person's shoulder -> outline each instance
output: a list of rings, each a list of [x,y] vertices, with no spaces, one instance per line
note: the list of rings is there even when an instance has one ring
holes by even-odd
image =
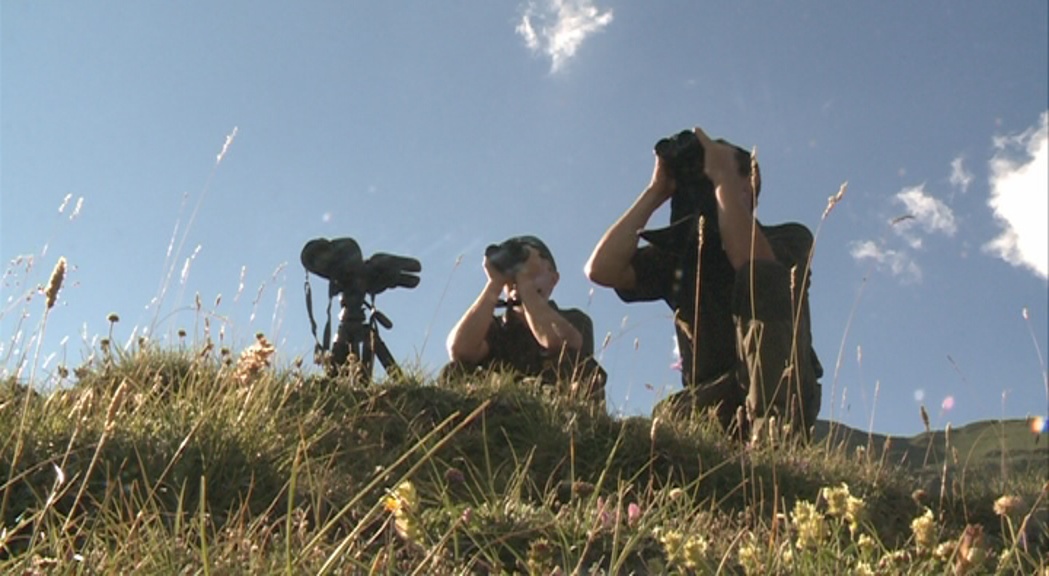
[[[793,239],[806,241],[811,244],[813,240],[813,235],[809,228],[803,224],[798,222],[787,222],[773,225],[762,225],[762,230],[768,238],[775,238],[788,240]]]
[[[796,222],[788,222],[769,226],[762,226],[762,231],[777,254],[789,254],[791,259],[798,263],[806,261],[814,243],[814,236],[810,229],[803,224]]]

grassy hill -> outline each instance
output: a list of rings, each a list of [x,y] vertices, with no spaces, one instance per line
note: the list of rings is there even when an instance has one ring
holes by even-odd
[[[161,350],[147,344],[128,353],[104,350],[89,364],[76,368],[56,391],[39,394],[12,380],[0,385],[0,573],[381,573],[385,574],[590,573],[766,574],[771,573],[1036,573],[1047,565],[1045,451],[1023,422],[986,422],[909,438],[882,437],[821,422],[810,446],[775,436],[749,447],[726,438],[707,419],[617,418],[499,373],[437,385],[411,375],[364,387],[352,374],[333,379],[269,368],[272,349],[264,340],[238,357],[214,348]]]
[[[990,475],[1005,481],[1012,475],[1042,474],[1049,479],[1049,439],[1032,431],[1030,423],[1024,419],[979,421],[948,430],[936,430],[909,437],[890,436],[856,430],[840,424],[821,421],[817,423],[816,436],[820,441],[854,450],[858,447],[868,448],[889,446],[887,461],[916,472],[939,471],[945,462],[984,476]]]

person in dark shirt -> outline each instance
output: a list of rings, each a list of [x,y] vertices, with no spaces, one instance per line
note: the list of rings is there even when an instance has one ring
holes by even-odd
[[[764,227],[753,216],[761,183],[759,171],[746,151],[723,140],[713,141],[697,127],[695,133],[703,149],[705,178],[710,182],[711,207],[701,220],[693,213],[689,241],[666,241],[673,235],[642,232],[652,214],[674,194],[678,185],[666,160],[657,155],[652,180],[630,208],[603,234],[586,265],[587,276],[597,284],[613,288],[624,302],[664,300],[672,310],[681,360],[682,391],[666,399],[655,411],[667,409],[679,414],[713,409],[724,429],[745,438],[756,436],[772,415],[806,438],[819,413],[822,369],[811,344],[808,292],[810,277],[808,266],[813,237],[805,226],[795,223]],[[677,214],[671,214],[672,224],[681,224]],[[639,236],[652,239],[642,247]]]
[[[560,277],[552,253],[542,241],[533,236],[518,236],[507,241],[527,247],[527,257],[510,271],[502,270],[486,255],[483,265],[487,280],[480,293],[449,334],[447,344],[451,364],[444,369],[443,374],[468,372],[491,368],[511,369],[525,376],[537,376],[544,384],[565,387],[569,394],[603,404],[606,374],[593,358],[593,329],[591,319],[579,309],[560,309],[550,297]],[[504,314],[496,317],[495,312],[500,306],[506,309]]]

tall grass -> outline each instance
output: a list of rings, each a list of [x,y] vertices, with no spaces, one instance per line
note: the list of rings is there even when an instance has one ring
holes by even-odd
[[[723,437],[714,419],[616,418],[498,373],[436,385],[417,374],[364,387],[350,377],[330,379],[270,365],[275,355],[258,356],[258,343],[237,358],[204,348],[160,349],[144,341],[127,352],[99,350],[72,386],[41,394],[13,381],[5,382],[0,400],[0,488],[7,502],[0,534],[0,571],[36,573],[379,573],[390,574],[537,573],[865,573],[952,573],[1032,573],[1046,568],[1045,492],[1038,468],[1011,473],[1004,493],[994,480],[959,482],[953,465],[945,494],[937,494],[939,482],[897,465],[889,454],[820,442],[805,446],[776,436],[751,449]]]

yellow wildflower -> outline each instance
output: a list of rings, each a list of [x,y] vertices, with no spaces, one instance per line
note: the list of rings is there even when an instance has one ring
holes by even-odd
[[[690,569],[694,569],[702,565],[708,549],[709,545],[706,539],[701,536],[691,536],[685,542],[683,548],[684,566]]]
[[[911,527],[915,540],[916,546],[920,549],[931,549],[935,542],[935,536],[936,523],[931,509],[926,508],[924,514],[915,518],[911,523]]]
[[[856,565],[854,569],[853,574],[857,576],[874,576],[875,573],[872,567],[866,562],[861,562]]]
[[[392,491],[387,496],[384,501],[384,506],[386,510],[395,514],[402,513],[415,507],[418,501],[417,491],[412,483],[406,480],[402,482]]]
[[[820,495],[827,503],[828,508],[827,512],[830,516],[837,517],[843,517],[846,513],[846,505],[850,495],[849,489],[847,484],[843,482],[839,487],[825,487],[821,489]]]
[[[752,535],[747,542],[740,547],[738,553],[738,560],[740,565],[743,569],[745,574],[749,576],[765,574],[765,568],[762,559],[761,551],[758,543]]]
[[[807,501],[799,500],[795,504],[792,515],[793,521],[797,530],[798,539],[795,545],[799,548],[803,548],[815,545],[822,541],[825,529],[824,518],[817,510],[815,505]]]

